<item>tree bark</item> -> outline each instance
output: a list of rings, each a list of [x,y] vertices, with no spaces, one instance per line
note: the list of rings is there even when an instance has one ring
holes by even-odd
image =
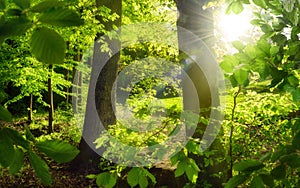
[[[48,128],[48,134],[52,133],[53,132],[53,128],[54,112],[53,95],[52,86],[52,78],[53,66],[51,65],[49,65],[49,69],[48,84],[48,99],[49,107]]]
[[[115,100],[112,100],[111,94],[113,90],[112,86],[117,76],[118,63],[120,58],[120,53],[114,51],[120,48],[120,41],[116,39],[110,39],[106,38],[104,42],[106,42],[111,45],[108,46],[114,55],[111,58],[109,52],[100,52],[100,45],[97,39],[105,33],[98,33],[95,40],[93,57],[91,79],[96,74],[98,75],[96,83],[94,88],[89,88],[89,93],[94,91],[95,95],[95,101],[88,101],[87,106],[87,112],[85,117],[85,121],[83,131],[83,136],[81,140],[79,145],[80,153],[75,160],[77,164],[79,163],[84,166],[87,166],[89,161],[96,161],[99,159],[99,155],[90,147],[95,147],[93,142],[99,137],[102,130],[99,126],[97,120],[91,119],[89,114],[88,109],[90,109],[90,103],[95,103],[98,116],[104,128],[107,129],[109,124],[110,125],[114,124],[116,120],[113,109],[113,104]],[[115,13],[119,15],[119,18],[114,21],[108,21],[100,16],[97,16],[97,18],[105,27],[105,31],[111,31],[114,26],[121,27],[122,1],[120,0],[96,0],[96,7],[105,6],[111,10],[111,14]],[[102,67],[100,74],[96,70],[98,66]],[[107,62],[101,61],[107,57],[109,57]],[[90,84],[90,86],[94,84]]]
[[[28,119],[28,123],[31,123],[32,122],[33,114],[33,94],[30,94],[29,97],[29,106]]]
[[[199,43],[203,43],[204,47],[206,45],[203,49],[212,47],[214,40],[214,28],[213,17],[211,11],[203,9],[204,1],[202,0],[179,0],[176,1],[179,17],[177,22],[178,30],[178,39],[180,51],[183,48],[188,49],[190,53],[180,52],[185,58],[181,59],[181,62],[185,68],[185,72],[187,76],[183,78],[183,96],[184,110],[190,110],[199,113],[196,100],[198,100],[200,107],[200,116],[207,118],[210,118],[211,109],[216,106],[212,104],[212,97],[216,97],[215,93],[218,93],[217,82],[217,76],[215,75],[215,71],[212,66],[207,66],[207,61],[212,61],[208,54],[202,51],[198,47]],[[222,187],[226,173],[227,166],[224,162],[218,164],[216,159],[225,159],[225,151],[221,144],[220,139],[221,135],[218,136],[207,150],[213,151],[212,150],[216,151],[214,155],[209,157],[214,159],[215,165],[205,167],[204,162],[204,158],[199,156],[190,155],[203,170],[199,175],[199,183],[208,183],[212,185],[212,187]],[[200,122],[197,126],[196,130],[193,136],[195,138],[202,138],[203,134],[207,127],[207,125]],[[197,40],[191,40],[187,37],[186,32],[189,32],[197,38]],[[203,67],[199,67],[196,62],[197,61],[204,65]],[[212,174],[217,174],[222,177],[216,177]],[[192,90],[196,90],[196,94],[192,92]],[[186,57],[188,56],[194,56],[192,57]]]

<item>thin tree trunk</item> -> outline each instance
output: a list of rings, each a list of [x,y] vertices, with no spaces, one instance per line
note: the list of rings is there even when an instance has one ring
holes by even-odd
[[[206,46],[212,47],[214,36],[213,37],[214,30],[212,13],[208,10],[203,10],[204,1],[200,0],[176,0],[179,16],[177,23],[178,29],[178,41],[180,50],[187,49],[190,53],[185,55],[185,52],[179,52],[187,58],[181,59],[181,61],[185,68],[185,71],[187,76],[183,78],[183,96],[184,110],[190,110],[197,113],[200,111],[200,116],[207,118],[210,118],[211,109],[216,106],[212,104],[212,97],[215,97],[218,92],[217,83],[217,79],[213,64],[209,65],[213,59],[210,56]],[[222,179],[226,176],[227,165],[223,162],[218,164],[217,159],[225,159],[225,152],[220,141],[220,137],[217,137],[211,145],[209,149],[210,151],[214,150],[217,152],[213,155],[209,157],[214,160],[214,165],[205,167],[204,163],[204,159],[202,156],[190,155],[202,169],[199,175],[199,183],[208,183],[212,185],[212,187],[222,187],[222,183],[226,180]],[[203,134],[207,128],[206,124],[200,122],[197,126],[196,130],[193,136],[195,138],[202,138]],[[196,37],[196,40],[189,38],[189,32]],[[195,62],[200,62],[203,66],[201,67]],[[214,176],[215,173],[221,177]],[[213,103],[219,103],[218,100]],[[196,93],[191,91],[196,90]],[[199,101],[200,109],[198,104]]]
[[[31,123],[33,118],[33,96],[34,95],[30,94],[29,99],[29,107],[28,118],[28,122]]]
[[[52,82],[52,78],[53,66],[51,65],[49,65],[49,69],[48,84],[48,95],[49,109],[48,126],[48,134],[52,133],[53,132],[53,128],[54,112],[54,106],[53,99]]]

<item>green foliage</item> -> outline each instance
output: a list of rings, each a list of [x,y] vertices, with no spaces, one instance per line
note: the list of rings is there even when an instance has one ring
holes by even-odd
[[[28,151],[28,155],[30,163],[32,166],[35,172],[40,178],[43,183],[43,184],[47,185],[51,185],[52,181],[50,171],[49,173],[49,168],[45,161],[37,155],[31,151]]]
[[[0,119],[4,121],[12,121],[12,116],[8,110],[2,106],[0,106]]]
[[[107,172],[103,172],[103,173],[98,174],[96,178],[96,184],[100,187],[109,188],[113,188],[115,186],[117,179],[117,174],[113,173],[113,174]]]
[[[23,151],[19,148],[18,147],[15,151],[11,164],[9,167],[9,171],[11,175],[13,175],[20,171],[20,170],[24,163],[24,155]]]
[[[77,149],[65,142],[60,141],[56,140],[46,140],[48,141],[37,142],[35,146],[36,146],[38,150],[44,153],[49,157],[52,159],[53,159],[59,163],[63,163],[68,162],[75,158],[79,152]]]
[[[70,9],[64,8],[55,8],[57,9],[52,9],[45,12],[39,16],[39,20],[44,23],[49,24],[55,26],[66,27],[75,26],[79,26],[83,24],[83,21],[82,21],[77,13]]]
[[[26,129],[25,133],[25,137],[17,131],[13,129],[9,128],[2,128],[0,131],[0,165],[6,168],[9,167],[9,171],[11,175],[17,174],[21,168],[24,164],[24,154],[28,155],[30,163],[34,170],[37,175],[45,185],[50,185],[52,181],[51,177],[47,163],[32,150],[33,147],[37,149],[48,157],[53,159],[60,163],[64,162],[68,162],[75,158],[79,152],[77,148],[67,143],[58,140],[54,140],[42,141],[36,142],[36,140],[28,128]]]
[[[31,12],[35,12],[42,13],[49,10],[54,8],[61,7],[65,4],[63,1],[53,0],[46,0],[41,2],[37,4],[36,4],[32,7],[30,9]]]
[[[242,161],[234,165],[233,168],[234,170],[242,172],[251,172],[255,170],[258,170],[264,167],[263,163],[259,161],[255,160],[244,160],[246,161]]]
[[[155,177],[145,169],[144,168],[140,168],[134,167],[128,172],[127,179],[128,184],[132,187],[139,185],[139,187],[144,188],[148,187],[149,184],[148,179],[149,178],[152,182],[154,185],[156,182]]]
[[[32,35],[30,45],[32,53],[36,56],[36,58],[42,62],[49,64],[59,64],[64,62],[65,55],[66,45],[63,38],[53,30],[46,28],[40,28],[36,30],[35,30],[33,34]]]

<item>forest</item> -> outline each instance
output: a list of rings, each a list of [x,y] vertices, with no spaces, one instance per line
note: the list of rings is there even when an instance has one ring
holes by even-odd
[[[93,0],[0,0],[0,187],[31,187],[84,188],[88,187],[119,188],[133,187],[208,188],[223,187],[227,188],[244,187],[256,188],[275,187],[300,187],[300,0]]]

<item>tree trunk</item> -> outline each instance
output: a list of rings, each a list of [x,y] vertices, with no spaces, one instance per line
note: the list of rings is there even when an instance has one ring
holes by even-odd
[[[106,38],[104,42],[108,42],[110,49],[114,55],[111,58],[108,52],[100,52],[100,45],[102,45],[95,40],[92,67],[91,79],[88,98],[84,126],[81,140],[79,145],[80,153],[74,160],[75,165],[80,164],[83,166],[87,167],[89,161],[93,160],[94,161],[98,159],[99,155],[95,151],[95,146],[94,142],[99,136],[102,130],[98,124],[101,123],[106,130],[109,124],[110,125],[115,123],[115,117],[113,109],[113,104],[114,100],[111,99],[112,87],[115,80],[117,76],[117,71],[120,53],[115,50],[120,48],[120,41],[115,39],[110,39]],[[119,15],[119,18],[114,21],[106,21],[100,15],[96,18],[105,26],[106,31],[111,31],[114,26],[121,27],[122,0],[96,0],[96,7],[105,6],[111,10],[111,14],[115,13]],[[96,112],[90,113],[88,110],[96,103]],[[92,117],[92,113],[96,113],[99,118],[100,122],[98,122]],[[96,39],[103,35],[103,33],[98,33]],[[94,93],[94,102],[92,97],[90,97],[90,93]],[[102,68],[100,72],[96,72],[100,66]],[[104,59],[108,59],[108,61],[101,61]],[[95,88],[91,87],[95,86]]]
[[[52,86],[52,78],[53,66],[51,65],[49,65],[49,69],[48,84],[48,97],[49,109],[48,126],[48,134],[52,133],[53,132],[53,128],[54,112],[53,95]]]
[[[29,99],[29,106],[28,119],[28,123],[31,123],[32,122],[33,112],[33,96],[34,95],[30,94]]]
[[[208,10],[203,9],[204,4],[202,0],[179,0],[176,2],[179,13],[179,17],[177,22],[178,30],[178,37],[179,47],[183,56],[179,57],[184,57],[181,61],[185,68],[185,71],[187,76],[183,78],[183,96],[184,110],[188,110],[199,113],[199,103],[200,105],[200,116],[207,118],[209,119],[212,107],[217,107],[216,104],[219,103],[218,97],[217,78],[218,80],[214,67],[213,62],[209,63],[215,58],[210,58],[209,50],[205,51],[206,47],[211,48],[214,40],[213,32],[214,34],[213,18],[212,13]],[[226,172],[227,167],[225,163],[217,163],[216,159],[225,159],[225,151],[221,144],[219,135],[210,146],[208,150],[212,150],[216,151],[214,155],[209,157],[216,163],[212,166],[204,167],[204,158],[199,156],[190,155],[203,170],[199,175],[199,183],[208,183],[212,185],[212,187],[222,187],[222,183],[226,180],[222,178],[226,176]],[[197,126],[196,130],[193,136],[195,138],[202,138],[207,126],[206,124],[200,122]],[[197,40],[191,39],[187,33],[191,33],[191,35],[195,36]],[[222,177],[216,177],[212,174],[217,174]],[[212,102],[212,97],[214,97],[214,105]],[[199,67],[198,62],[203,66]],[[185,54],[187,50],[189,54]],[[190,92],[194,90],[197,92]]]

